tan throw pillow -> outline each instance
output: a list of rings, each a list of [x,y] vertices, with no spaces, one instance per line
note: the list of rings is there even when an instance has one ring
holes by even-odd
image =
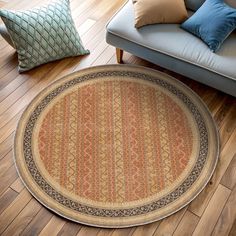
[[[230,6],[234,8],[236,8],[236,1],[234,0],[225,0],[224,2]]]
[[[133,1],[135,16],[135,27],[138,28],[142,26],[150,24],[163,23],[182,23],[187,17],[188,16],[184,1],[185,0],[131,0]]]

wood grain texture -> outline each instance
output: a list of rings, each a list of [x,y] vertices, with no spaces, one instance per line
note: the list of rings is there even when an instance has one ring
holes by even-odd
[[[233,225],[234,221],[234,220],[236,217],[236,186],[235,186],[229,197],[221,214],[219,218],[212,234],[212,236],[223,235],[228,235]]]
[[[206,235],[210,235],[216,223],[229,196],[231,192],[229,189],[221,185],[219,185],[210,202],[200,220],[196,228],[193,233],[193,236]]]
[[[187,236],[192,234],[196,227],[199,221],[199,217],[190,212],[191,211],[186,211],[182,219],[176,229],[173,235],[176,236]]]
[[[78,233],[77,236],[93,236],[98,234],[98,232],[102,229],[98,228],[85,226],[83,226]]]
[[[10,185],[16,180],[18,176],[14,165],[13,165],[5,171],[1,176],[0,187],[0,197],[1,195],[1,194],[5,192]]]
[[[30,201],[19,214],[12,222],[9,226],[2,234],[2,236],[9,236],[7,235],[15,236],[20,234],[23,230],[29,223],[34,217],[40,209],[42,207],[35,199],[31,199]]]
[[[218,186],[222,177],[227,169],[232,159],[235,154],[235,149],[232,147],[235,145],[236,139],[236,132],[234,131],[230,137],[230,138],[224,147],[220,148],[222,149],[219,160],[216,169],[210,182],[197,197],[190,205],[189,210],[200,217],[203,213],[212,197]]]
[[[131,228],[116,229],[115,229],[111,235],[112,236],[131,236],[136,229],[138,227],[129,227]]]
[[[91,51],[90,55],[69,58],[41,66],[23,74],[19,74],[17,70],[17,55],[14,49],[10,46],[0,37],[0,168],[0,234],[10,235],[19,234],[24,236],[47,235],[73,235],[84,236],[105,235],[120,236],[143,235],[147,236],[156,235],[205,235],[225,235],[236,236],[235,201],[236,145],[236,98],[199,83],[146,61],[124,52],[122,63],[141,65],[168,73],[187,85],[201,97],[208,107],[216,122],[219,129],[221,144],[221,150],[219,162],[210,183],[190,205],[173,215],[161,221],[142,226],[123,229],[101,229],[74,223],[57,216],[34,200],[22,184],[13,165],[13,146],[14,133],[19,119],[24,109],[37,94],[49,84],[63,76],[74,71],[95,65],[116,64],[116,50],[105,42],[106,23],[123,4],[125,0],[110,1],[106,0],[71,0],[72,14],[85,46]],[[44,3],[48,0],[10,0],[0,0],[0,8],[17,9],[27,9]]]
[[[61,229],[57,235],[58,236],[73,236],[77,235],[82,226],[79,224],[71,222],[67,222]]]
[[[50,211],[43,207],[41,209],[33,219],[25,228],[21,233],[22,236],[34,236],[39,234],[50,220],[53,216],[53,215]]]
[[[173,234],[185,213],[187,209],[187,207],[184,208],[176,213],[164,219],[160,222],[160,224],[157,229],[154,233],[153,235],[158,236],[160,236],[173,235]]]
[[[12,149],[13,140],[13,136],[14,136],[12,132],[9,136],[9,133],[8,135],[0,144],[0,160],[5,157],[5,155],[11,151]]]
[[[117,63],[122,63],[123,57],[123,50],[122,50],[118,48],[116,48],[116,53]]]
[[[0,177],[3,176],[4,176],[4,174],[13,164],[12,151],[11,151],[5,155],[1,160],[0,158]]]
[[[161,222],[159,221],[157,222],[156,222],[145,225],[137,227],[132,233],[131,235],[134,236],[138,236],[153,235],[156,230],[160,224]]]
[[[17,178],[12,184],[10,187],[10,188],[19,193],[24,189],[24,186],[20,178]]]
[[[66,223],[61,217],[57,216],[53,216],[43,229],[39,234],[41,236],[48,235],[52,236],[56,236],[58,234],[65,224]]]
[[[101,229],[97,234],[97,236],[109,236],[113,233],[115,229]]]
[[[235,236],[236,234],[236,218],[235,220],[229,234],[229,236]]]
[[[223,185],[227,187],[232,190],[234,187],[236,183],[236,156],[235,154],[231,162],[223,176],[220,182]]]
[[[25,189],[15,198],[15,199],[10,205],[9,207],[8,207],[1,213],[0,218],[0,236],[4,231],[13,221],[21,211],[21,210],[25,208],[25,207],[31,199],[32,198],[29,192]],[[14,224],[11,226],[14,227]]]
[[[16,192],[10,188],[9,187],[6,191],[6,192],[3,193],[0,198],[0,214],[7,208],[18,195],[17,192]]]

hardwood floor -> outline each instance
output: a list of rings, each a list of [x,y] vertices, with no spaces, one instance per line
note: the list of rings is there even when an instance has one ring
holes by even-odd
[[[37,93],[53,81],[73,71],[86,67],[102,64],[116,63],[115,49],[105,43],[105,27],[106,23],[122,4],[126,0],[117,0],[113,1],[105,0],[70,0],[74,19],[85,45],[91,52],[89,56],[70,58],[47,64],[23,74],[17,73],[17,56],[14,50],[0,37],[0,235],[51,235],[75,235],[79,236],[90,235],[134,236],[143,235],[147,236],[151,235],[176,236],[192,235],[199,236],[217,235],[224,236],[236,236],[236,104],[236,99],[223,93],[166,70],[124,52],[124,63],[134,63],[163,71],[177,78],[192,88],[204,101],[210,110],[219,128],[221,143],[220,159],[211,181],[196,199],[189,205],[175,214],[161,221],[143,226],[121,229],[103,229],[85,226],[68,221],[52,213],[36,201],[21,183],[13,163],[13,138],[17,123],[24,109]],[[39,5],[47,0],[0,0],[0,8],[17,9],[24,9]]]

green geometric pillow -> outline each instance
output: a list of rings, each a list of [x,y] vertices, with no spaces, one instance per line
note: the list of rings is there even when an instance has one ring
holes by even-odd
[[[48,3],[48,5],[23,11],[0,10],[0,15],[7,28],[18,54],[19,68],[19,72],[26,71],[45,63],[67,57],[88,54],[89,50],[85,50],[72,18],[70,9],[69,0],[59,0]]]

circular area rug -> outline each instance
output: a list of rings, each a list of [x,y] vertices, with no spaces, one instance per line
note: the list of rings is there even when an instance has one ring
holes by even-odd
[[[149,223],[166,217],[182,208],[197,196],[210,179],[217,163],[219,148],[218,134],[213,120],[206,107],[197,95],[184,85],[175,79],[163,73],[141,67],[120,65],[107,65],[82,70],[69,75],[55,82],[42,91],[30,104],[24,112],[19,122],[15,137],[15,161],[20,176],[27,187],[34,197],[51,210],[68,219],[89,225],[104,227],[126,227]]]

